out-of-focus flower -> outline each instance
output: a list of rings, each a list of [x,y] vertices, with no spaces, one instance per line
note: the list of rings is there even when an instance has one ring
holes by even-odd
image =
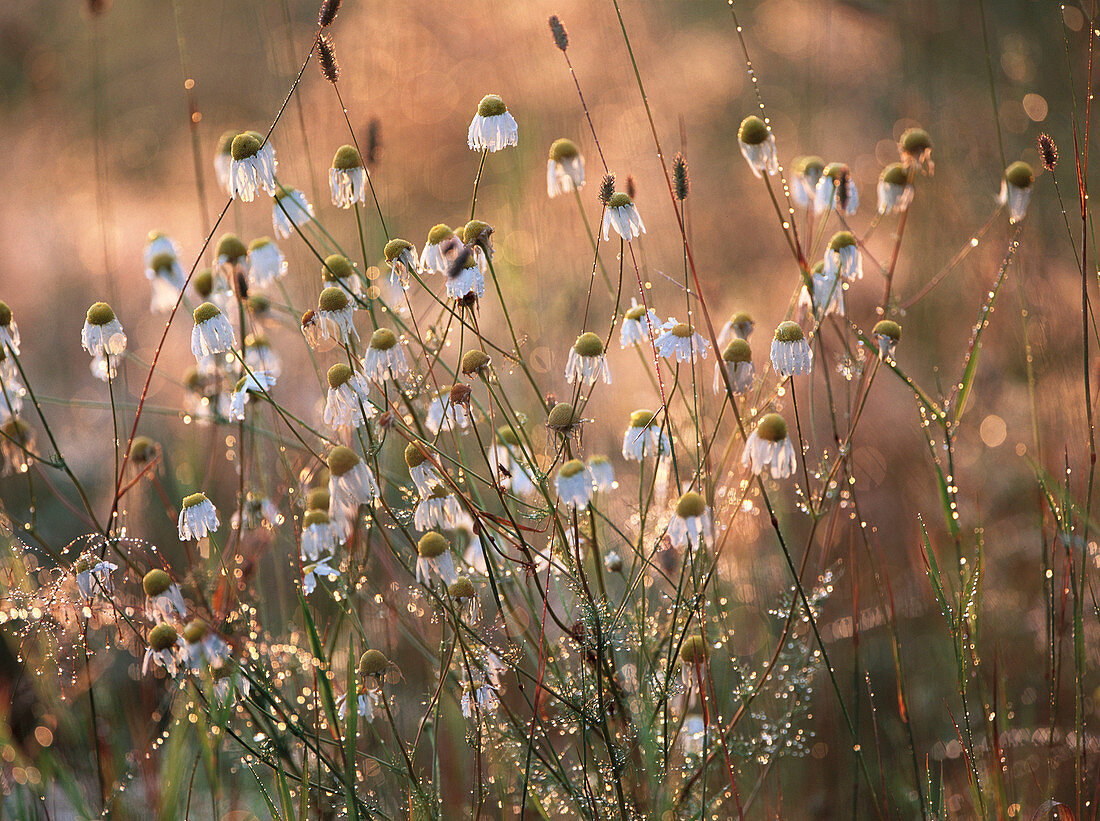
[[[813,205],[815,198],[815,190],[824,170],[824,163],[820,157],[812,156],[797,157],[792,163],[792,173],[790,181],[790,189],[791,197],[795,205],[804,209],[808,209]]]
[[[728,343],[715,366],[713,389],[716,394],[725,391],[725,381],[722,374],[722,369],[726,370],[734,393],[738,395],[745,395],[751,390],[754,380],[755,372],[751,357],[751,349],[748,342],[743,339],[735,338]]]
[[[1027,208],[1031,197],[1034,180],[1034,172],[1030,165],[1020,160],[1009,165],[1003,176],[998,201],[1002,206],[1007,204],[1010,214],[1010,223],[1020,222],[1026,215]]]
[[[245,419],[245,407],[250,393],[265,393],[276,384],[275,376],[261,371],[254,371],[247,374],[237,382],[231,397],[229,415],[230,419],[240,421]]]
[[[738,143],[742,154],[756,177],[761,179],[765,172],[770,175],[778,173],[778,160],[774,135],[764,120],[757,116],[751,115],[743,120],[738,129]]]
[[[584,159],[575,143],[562,137],[551,144],[547,164],[547,190],[550,198],[582,188],[585,183],[585,172]]]
[[[713,529],[710,510],[701,494],[690,490],[682,495],[676,505],[675,512],[668,525],[668,536],[674,547],[689,546],[693,549],[698,549],[702,540],[713,540]]]
[[[257,287],[265,287],[284,275],[288,269],[286,258],[276,244],[267,237],[261,237],[251,242],[248,249],[248,273],[250,282]]]
[[[277,237],[281,239],[286,239],[292,234],[295,226],[301,227],[312,221],[315,215],[313,207],[308,201],[304,193],[297,189],[279,185],[273,198],[273,208],[272,219],[273,229]]]
[[[379,498],[380,492],[375,476],[368,465],[354,451],[344,446],[337,446],[332,449],[327,457],[330,477],[328,486],[330,499],[329,507],[337,521],[353,521],[361,504],[372,504]]]
[[[593,487],[592,477],[585,464],[577,458],[564,463],[559,470],[555,484],[559,499],[566,504],[570,504],[580,508],[585,508],[591,499]]]
[[[906,165],[915,164],[925,174],[932,175],[934,171],[934,164],[931,157],[933,145],[929,134],[924,129],[914,127],[908,129],[902,134],[898,145],[900,157]]]
[[[903,212],[907,210],[913,198],[913,187],[909,182],[909,174],[901,163],[893,163],[885,167],[880,175],[877,188],[878,204],[878,212],[883,215]]]
[[[418,583],[429,583],[433,574],[437,577],[446,585],[452,585],[458,578],[455,569],[449,542],[440,533],[433,531],[421,537],[417,544],[416,579]]]
[[[153,627],[149,632],[147,639],[148,646],[143,661],[142,674],[147,676],[151,663],[155,662],[166,670],[170,676],[175,676],[177,672],[177,658],[176,654],[182,643],[175,628],[171,624],[161,623]]]
[[[820,215],[831,209],[848,216],[854,215],[858,208],[859,201],[857,189],[848,166],[842,163],[831,163],[825,167],[815,189],[814,209],[816,214]]]
[[[620,332],[620,344],[623,349],[649,342],[653,336],[657,335],[661,329],[661,322],[654,309],[647,309],[632,297],[632,306],[625,313]]]
[[[742,465],[751,469],[753,474],[759,475],[767,468],[772,477],[778,479],[789,477],[794,471],[796,464],[795,450],[788,436],[788,429],[785,421],[779,414],[771,413],[761,418],[755,429],[748,437],[742,456]]]

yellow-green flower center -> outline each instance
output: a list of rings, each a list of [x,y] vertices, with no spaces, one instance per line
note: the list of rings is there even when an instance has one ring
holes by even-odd
[[[337,446],[332,449],[327,458],[327,462],[331,475],[337,477],[343,476],[361,462],[359,456],[346,446]]]
[[[759,117],[754,115],[750,115],[743,120],[738,129],[738,137],[739,141],[748,145],[759,145],[767,140],[769,133],[768,128],[764,121]]]
[[[87,316],[87,322],[92,325],[97,326],[102,326],[108,324],[116,318],[112,308],[106,302],[96,302],[88,309]]]
[[[774,336],[775,340],[782,342],[795,342],[804,339],[804,334],[798,323],[791,321],[783,321],[777,328]]]
[[[507,108],[500,96],[495,94],[488,94],[479,103],[477,111],[478,115],[485,117],[500,116],[507,112]]]
[[[771,413],[764,416],[757,425],[756,432],[761,439],[771,442],[778,442],[787,438],[788,434],[788,427],[783,417],[775,413]]]
[[[449,547],[449,542],[439,533],[434,531],[426,534],[420,538],[417,544],[418,556],[425,558],[435,558],[443,554]]]
[[[327,379],[331,388],[335,389],[345,384],[352,378],[353,372],[350,366],[344,363],[338,363],[330,367],[327,373]]]
[[[172,583],[171,579],[165,571],[160,569],[154,569],[147,572],[143,578],[143,587],[145,594],[149,597],[159,596],[169,589]]]
[[[581,335],[576,341],[573,348],[577,355],[583,357],[598,357],[604,354],[604,346],[602,341],[595,333],[587,332]]]
[[[343,289],[336,287],[326,287],[319,296],[318,305],[319,310],[327,312],[334,312],[346,309],[349,303],[347,295]]]
[[[250,133],[246,132],[235,136],[232,141],[230,151],[233,160],[238,161],[244,160],[254,156],[260,151],[262,142]]]
[[[373,332],[370,342],[370,346],[372,349],[385,351],[394,348],[397,343],[397,338],[393,331],[387,328],[378,328]]]
[[[335,153],[332,163],[332,168],[340,170],[349,170],[359,168],[363,166],[361,156],[356,148],[350,145],[343,145]]]
[[[193,315],[195,323],[200,324],[220,315],[221,311],[218,307],[209,302],[204,302],[194,311]]]

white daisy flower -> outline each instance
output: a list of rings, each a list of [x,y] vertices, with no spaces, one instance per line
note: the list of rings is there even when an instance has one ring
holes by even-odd
[[[147,639],[147,649],[143,660],[142,675],[148,675],[150,664],[154,662],[164,668],[170,676],[175,676],[177,672],[177,650],[183,645],[176,630],[172,625],[165,623],[159,623],[149,631]]]
[[[260,334],[251,334],[246,338],[244,360],[248,370],[255,372],[263,372],[274,380],[281,374],[281,361],[278,355],[271,346],[267,337]]]
[[[518,125],[501,98],[494,94],[488,94],[480,101],[476,114],[472,120],[468,130],[468,145],[471,150],[494,152],[506,147],[518,145]]]
[[[602,340],[593,332],[586,332],[579,336],[569,354],[565,372],[566,381],[571,384],[576,381],[591,386],[601,379],[607,384],[612,383]]]
[[[152,263],[155,258],[162,255],[167,255],[178,259],[181,253],[178,244],[162,231],[150,231],[147,235],[147,240],[143,250],[143,263],[146,270],[146,275],[150,277],[150,269],[154,267]]]
[[[231,517],[231,524],[234,529],[242,527],[246,530],[256,530],[263,526],[273,529],[284,523],[284,518],[276,506],[270,499],[248,492],[244,501],[243,510],[236,510]]]
[[[648,456],[658,456],[670,454],[672,449],[669,434],[655,418],[655,414],[647,410],[637,410],[631,413],[629,426],[624,434],[622,452],[624,458],[628,460],[639,461]]]
[[[344,145],[337,150],[330,169],[330,183],[332,204],[348,210],[357,202],[365,202],[367,176],[360,154],[354,146]]]
[[[358,715],[368,721],[373,721],[375,708],[381,697],[378,688],[362,687],[359,691],[357,698],[357,711]],[[341,720],[347,717],[347,695],[343,694],[337,698],[336,705]]]
[[[448,594],[454,599],[461,609],[464,620],[468,624],[476,624],[480,618],[480,604],[474,584],[468,576],[458,576],[455,581],[449,585]]]
[[[243,701],[250,697],[250,681],[241,673],[238,665],[228,663],[211,669],[215,697],[223,704],[227,703],[231,694],[235,690]]]
[[[834,278],[838,275],[850,282],[863,278],[861,254],[854,235],[848,231],[839,231],[832,237],[827,247],[824,257],[824,272],[829,278]]]
[[[300,190],[280,185],[276,191],[273,200],[273,213],[272,218],[273,230],[278,238],[285,239],[291,235],[295,226],[301,227],[312,221],[315,215],[313,207]]]
[[[912,201],[914,190],[909,181],[909,174],[903,165],[899,163],[894,163],[887,166],[881,174],[877,185],[878,213],[882,215],[905,212]]]
[[[554,141],[550,147],[547,165],[547,183],[548,197],[552,198],[582,188],[585,183],[585,168],[584,159],[575,143],[570,140],[562,138]]]
[[[0,423],[5,425],[16,419],[23,407],[23,400],[26,390],[20,382],[17,374],[10,371],[5,372],[5,368],[0,368]]]
[[[892,320],[881,320],[874,326],[872,334],[878,344],[880,360],[893,359],[896,347],[900,340],[901,332],[900,325]]]
[[[824,169],[824,163],[819,157],[813,156],[797,157],[792,164],[792,173],[790,181],[790,187],[791,199],[796,206],[803,209],[808,209],[813,205],[815,198],[815,191]]]
[[[337,445],[329,454],[327,460],[330,476],[328,485],[330,500],[329,508],[337,521],[354,521],[360,504],[371,504],[378,500],[380,492],[376,479],[368,464],[349,448]]]
[[[201,363],[204,357],[230,351],[236,343],[234,331],[228,319],[219,308],[210,302],[205,302],[194,310],[193,316],[195,323],[191,338],[191,350],[196,359]]]
[[[325,578],[331,583],[335,582],[340,574],[339,570],[331,565],[332,557],[324,557],[313,563],[306,565],[302,585],[303,593],[308,596],[315,590],[318,579]]]
[[[657,352],[663,357],[681,362],[693,362],[697,355],[704,359],[706,358],[711,344],[687,323],[677,323],[674,318],[670,318],[662,327],[662,331],[655,341]]]
[[[284,255],[274,242],[269,237],[261,237],[251,242],[248,249],[248,273],[249,281],[254,285],[262,289],[287,273],[288,264]]]
[[[460,300],[472,291],[479,299],[484,296],[485,288],[485,280],[480,261],[479,255],[472,250],[467,250],[465,258],[460,265],[458,256],[453,261],[447,272],[446,291],[449,298]]]
[[[699,549],[702,540],[713,541],[713,528],[710,510],[702,496],[698,493],[690,491],[683,494],[676,505],[675,512],[668,525],[667,533],[674,547],[689,547],[694,550]]]
[[[445,274],[450,264],[450,260],[458,242],[455,238],[455,232],[448,226],[441,223],[432,227],[422,251],[419,262],[421,273],[432,273]]]
[[[428,429],[433,435],[456,429],[466,429],[469,425],[469,414],[466,405],[451,401],[450,390],[443,390],[438,393],[429,405],[425,422]]]
[[[96,302],[88,310],[81,337],[82,347],[93,356],[120,355],[126,350],[127,338],[121,325],[110,306],[104,302]]]
[[[819,216],[829,210],[835,210],[839,213],[850,216],[855,214],[859,205],[858,191],[852,177],[848,166],[841,163],[830,163],[825,168],[815,190],[814,210]]]
[[[245,407],[250,392],[265,393],[276,384],[276,378],[271,374],[260,371],[254,371],[247,374],[238,381],[231,396],[229,418],[233,420],[241,421],[245,420]]]
[[[228,194],[231,194],[230,185],[230,169],[232,162],[232,156],[231,151],[233,139],[238,135],[233,129],[222,133],[219,140],[214,160],[214,167],[219,187]]]
[[[414,246],[406,240],[398,238],[387,242],[384,249],[384,254],[386,261],[390,268],[390,282],[395,286],[399,284],[404,289],[408,288],[410,276],[419,269],[419,260]]]
[[[203,619],[194,619],[185,626],[183,632],[184,646],[183,655],[191,669],[198,674],[206,667],[215,668],[223,666],[230,657],[230,646],[212,630]]]
[[[742,456],[742,465],[749,468],[754,475],[760,475],[766,468],[772,477],[778,479],[789,477],[795,471],[796,461],[795,450],[788,436],[788,429],[785,421],[779,414],[771,413],[763,416],[747,440]]]
[[[762,178],[764,172],[774,176],[778,171],[778,161],[775,140],[767,124],[759,116],[751,115],[743,120],[738,131],[738,143],[742,154],[756,178]]]
[[[348,298],[346,291],[338,287],[327,287],[320,293],[316,314],[319,327],[319,332],[322,337],[336,340],[342,344],[347,345],[353,336],[358,341],[359,336],[353,322],[355,306]]]
[[[914,165],[919,168],[925,174],[930,175],[934,174],[934,164],[931,157],[933,145],[929,134],[921,128],[914,127],[906,130],[902,135],[898,143],[899,154],[907,167]]]
[[[146,573],[143,579],[143,589],[146,595],[145,606],[146,617],[151,621],[169,621],[176,617],[181,619],[186,617],[187,609],[179,587],[163,569],[153,569]]]
[[[327,376],[329,386],[323,416],[325,424],[333,428],[349,426],[359,428],[375,415],[375,410],[369,401],[370,386],[363,377],[346,364],[338,363],[329,369]]]
[[[426,531],[436,527],[442,528],[453,529],[466,518],[458,498],[441,485],[436,485],[428,495],[421,498],[414,511],[414,524],[417,530]]]
[[[754,366],[751,360],[751,349],[748,342],[743,339],[735,338],[728,343],[717,363],[716,361],[713,387],[716,394],[724,392],[725,388],[725,382],[721,369],[725,369],[729,376],[732,388],[735,394],[744,396],[752,389],[755,373]]]
[[[83,556],[74,563],[73,567],[79,592],[82,598],[88,603],[104,594],[111,594],[113,590],[112,572],[118,568],[114,563],[92,556]]]
[[[1030,165],[1024,162],[1018,161],[1008,166],[1002,179],[998,201],[1002,206],[1008,204],[1010,215],[1010,222],[1014,224],[1022,220],[1025,216],[1031,196],[1034,179],[1034,173]]]
[[[429,494],[434,487],[442,483],[442,479],[420,445],[415,442],[410,442],[406,448],[404,454],[405,461],[410,475],[419,494],[423,496]]]
[[[845,285],[838,276],[826,272],[824,263],[819,262],[814,268],[811,274],[812,292],[804,285],[800,294],[798,305],[804,315],[813,315],[819,319],[823,316],[834,314],[841,316],[845,315],[844,293]]]
[[[303,562],[317,562],[324,555],[334,553],[341,539],[338,530],[331,520],[328,513],[324,510],[313,509],[306,511],[303,517],[303,524],[300,541],[301,558]]]
[[[150,282],[151,292],[150,310],[155,313],[163,313],[173,309],[185,285],[186,277],[177,257],[168,253],[162,253],[153,257],[147,265],[145,272]]]
[[[449,543],[446,538],[436,531],[430,531],[420,538],[417,544],[416,579],[418,583],[430,584],[431,576],[435,575],[446,585],[452,585],[458,578],[454,565]]]
[[[755,321],[749,313],[742,311],[738,311],[731,316],[719,331],[717,341],[719,346],[724,350],[733,339],[739,339],[747,341],[750,337],[755,327]]]
[[[591,499],[593,488],[593,479],[586,465],[579,460],[575,459],[565,462],[558,472],[555,482],[555,488],[559,498],[563,503],[573,505],[580,508],[585,508]]]
[[[198,540],[206,537],[211,533],[216,531],[220,526],[216,510],[204,493],[198,492],[184,498],[178,520],[178,536],[181,541],[192,539]]]
[[[230,146],[231,160],[229,174],[229,192],[231,197],[250,203],[261,189],[272,197],[276,191],[275,174],[277,165],[272,146],[260,135],[254,132],[246,132],[235,136]]]
[[[367,377],[380,383],[388,378],[398,382],[409,370],[409,365],[403,348],[394,332],[387,328],[378,328],[373,333],[364,360],[364,370]]]
[[[605,208],[602,225],[602,239],[608,241],[611,227],[615,229],[622,239],[628,242],[646,232],[644,224],[632,199],[625,193],[620,192],[612,195]]]
[[[20,352],[20,335],[18,327],[13,317],[10,307],[4,302],[0,300],[0,350],[9,347],[17,356]]]
[[[593,491],[606,492],[614,489],[615,481],[614,468],[607,456],[597,455],[590,458],[588,465],[588,470],[592,480]]]
[[[801,328],[795,321],[784,321],[777,328],[771,346],[771,356],[772,366],[780,377],[808,374],[812,370],[813,354]]]
[[[96,379],[105,382],[117,376],[117,358],[113,359],[107,356],[99,354],[95,354],[92,358],[90,365],[91,372]]]
[[[620,331],[620,344],[623,349],[649,342],[653,336],[659,333],[661,329],[661,322],[655,311],[638,304],[636,299],[632,297],[632,307],[625,312]]]
[[[362,282],[356,271],[354,264],[345,256],[338,254],[333,254],[326,257],[322,265],[321,274],[324,287],[337,287],[352,295],[361,296],[363,291]]]

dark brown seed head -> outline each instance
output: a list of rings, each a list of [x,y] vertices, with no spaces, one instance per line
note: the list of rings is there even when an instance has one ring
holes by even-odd
[[[568,35],[562,23],[557,15],[554,15],[549,18],[549,24],[556,46],[564,52],[567,50],[569,42]]]
[[[632,201],[636,199],[636,183],[634,178],[632,175],[628,175],[626,182],[626,192]]]
[[[847,211],[850,198],[850,194],[848,185],[850,178],[850,172],[845,168],[840,173],[836,181],[836,197],[839,211]]]
[[[601,182],[599,193],[599,199],[602,204],[607,206],[615,192],[615,179],[614,175],[609,173],[604,176]]]
[[[690,182],[686,160],[681,153],[677,153],[673,160],[673,179],[676,198],[681,201],[685,200],[690,190]]]
[[[368,129],[366,155],[364,159],[367,165],[372,167],[379,162],[382,150],[382,144],[380,132],[380,120],[376,117],[372,117],[369,122]]]
[[[335,85],[339,78],[340,68],[335,55],[333,42],[331,37],[326,34],[321,34],[318,38],[319,65],[322,73],[326,80]]]
[[[318,16],[318,23],[319,27],[324,28],[330,25],[334,20],[339,12],[342,0],[323,0]]]
[[[1047,170],[1053,172],[1058,161],[1058,150],[1055,143],[1049,134],[1041,133],[1038,138],[1038,145],[1039,153],[1043,167]]]

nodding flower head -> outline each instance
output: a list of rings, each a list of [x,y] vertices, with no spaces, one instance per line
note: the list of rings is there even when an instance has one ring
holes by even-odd
[[[790,321],[783,321],[776,329],[774,336],[776,341],[785,342],[794,342],[804,339],[804,334],[801,327],[796,322]]]
[[[463,241],[466,245],[480,247],[487,252],[491,258],[492,252],[491,236],[494,230],[492,226],[480,220],[475,219],[468,222],[463,228],[461,233]]]
[[[709,649],[705,641],[701,635],[694,634],[685,638],[680,650],[680,659],[686,664],[691,665],[702,664],[706,662],[709,657]]]
[[[756,428],[756,433],[760,438],[770,442],[778,442],[787,438],[788,434],[788,427],[783,417],[775,413],[770,413],[761,418]]]
[[[503,115],[508,110],[501,97],[495,94],[489,94],[484,96],[478,105],[477,112],[480,117],[491,117]]]
[[[343,289],[335,287],[327,287],[320,293],[318,301],[318,310],[325,312],[333,312],[340,311],[348,307],[349,301],[346,293]]]
[[[326,460],[331,476],[337,477],[342,476],[354,468],[359,464],[361,460],[357,454],[349,448],[345,446],[336,446],[330,452]]]
[[[578,424],[580,420],[574,408],[570,403],[562,402],[555,405],[548,414],[547,421],[547,425],[550,429],[564,434],[573,430]]]
[[[329,368],[327,374],[327,378],[329,386],[334,389],[346,384],[352,378],[353,372],[350,366],[344,363],[337,363]]]
[[[676,506],[676,515],[684,519],[702,516],[706,511],[707,507],[705,499],[699,493],[692,491],[688,491],[681,496]]]
[[[450,586],[448,591],[451,597],[457,599],[465,599],[472,598],[476,595],[476,591],[471,579],[467,576],[460,576]]]
[[[559,162],[579,156],[580,152],[576,144],[572,140],[565,138],[559,138],[552,143],[549,151],[548,158],[556,162]]]
[[[483,151],[496,151],[508,146],[515,146],[518,142],[518,125],[499,95],[489,93],[479,103],[476,114],[472,120],[468,130],[468,145],[472,150]]]
[[[384,351],[392,349],[396,346],[398,341],[396,336],[393,331],[387,328],[378,328],[373,332],[370,340],[369,347],[377,350]]]
[[[255,156],[260,152],[262,145],[262,140],[258,139],[252,132],[245,132],[236,135],[231,142],[230,153],[234,161],[241,161]]]
[[[396,238],[387,242],[384,249],[384,254],[387,262],[392,262],[400,257],[402,253],[413,249],[412,243],[404,239]]]
[[[460,370],[464,375],[469,376],[480,373],[488,367],[491,362],[491,358],[483,351],[478,349],[474,349],[465,352],[461,360]]]
[[[358,673],[362,676],[371,676],[378,677],[382,676],[390,665],[390,660],[380,651],[375,649],[371,649],[364,652],[360,659],[358,667]]]
[[[449,543],[446,538],[436,531],[431,531],[420,538],[417,544],[417,548],[418,556],[425,558],[436,558],[448,551],[450,547]]]
[[[1032,187],[1034,180],[1034,171],[1030,165],[1022,161],[1018,161],[1013,163],[1005,170],[998,199],[1001,204],[1009,207],[1011,223],[1017,223],[1025,217],[1032,191]]]
[[[722,353],[722,357],[724,361],[734,363],[751,362],[751,349],[749,344],[745,339],[736,338],[731,340]]]
[[[145,595],[151,598],[164,594],[171,587],[172,581],[170,577],[164,570],[158,569],[154,569],[147,572],[143,578],[142,584]]]
[[[353,145],[343,145],[335,153],[332,163],[332,168],[340,170],[346,170],[362,168],[363,164],[361,156],[358,150]]]
[[[1034,173],[1032,167],[1028,164],[1021,161],[1017,161],[1008,166],[1004,174],[1005,180],[1011,185],[1017,188],[1024,189],[1029,188],[1034,181]]]
[[[573,347],[573,351],[580,357],[598,357],[604,355],[604,346],[602,341],[599,336],[591,332],[585,332],[578,337]]]
[[[934,167],[931,157],[933,146],[931,138],[927,131],[914,127],[906,130],[902,135],[898,143],[899,153],[904,163],[908,165],[915,164],[921,168],[924,173],[929,174],[933,173]]]
[[[891,320],[881,320],[874,326],[872,334],[878,343],[880,360],[893,356],[901,335],[901,328],[899,324]]]
[[[322,279],[326,282],[338,282],[346,279],[354,275],[354,267],[348,258],[339,254],[332,254],[325,258],[322,267]]]

